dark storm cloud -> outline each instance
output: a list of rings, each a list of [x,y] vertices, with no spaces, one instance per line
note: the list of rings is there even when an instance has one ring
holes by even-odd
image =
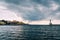
[[[17,5],[21,3],[21,1],[24,1],[22,0],[4,0],[8,3],[12,3]]]
[[[20,12],[20,16],[21,14],[23,18],[29,20],[39,20],[44,18],[44,13],[43,15],[40,11],[39,13],[39,10],[36,9],[36,5],[34,4],[29,0],[6,0],[6,3],[9,3],[8,8],[11,10]],[[30,10],[29,8],[31,8],[32,7],[34,8]],[[19,6],[19,7],[18,8],[18,6]]]
[[[52,0],[54,1],[60,5],[60,0]]]
[[[31,0],[34,2],[38,4],[41,4],[45,6],[49,6],[49,4],[51,0],[50,1],[48,0]]]
[[[60,8],[60,6],[59,6],[60,4],[59,3],[60,3],[60,0],[4,0],[6,4],[7,3],[8,4],[7,7],[10,10],[18,13],[18,15],[21,15],[21,17],[23,17],[25,20],[43,20],[43,19],[48,19],[51,15],[54,18],[56,16],[57,12],[59,12],[59,8]],[[58,17],[60,17],[58,16]],[[54,15],[55,15],[55,16]],[[60,18],[59,19],[60,19]]]

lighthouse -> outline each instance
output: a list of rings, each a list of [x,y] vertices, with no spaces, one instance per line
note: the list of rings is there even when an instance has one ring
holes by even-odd
[[[52,25],[51,18],[50,21],[49,25]]]

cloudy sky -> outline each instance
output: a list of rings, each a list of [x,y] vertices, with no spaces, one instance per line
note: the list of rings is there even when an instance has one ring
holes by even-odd
[[[60,0],[0,0],[0,19],[11,20],[21,20],[19,21],[24,20],[34,21],[41,20],[50,20],[48,19],[56,20],[60,20]]]

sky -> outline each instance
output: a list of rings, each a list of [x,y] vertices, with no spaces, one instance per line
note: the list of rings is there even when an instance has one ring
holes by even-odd
[[[25,21],[23,20],[28,21],[33,21],[35,23],[39,21],[46,20],[46,21],[50,19],[55,20],[59,22],[58,20],[60,20],[60,0],[0,0],[0,19],[10,20],[14,20]],[[47,23],[49,22],[44,22]],[[43,23],[43,22],[42,21],[42,23]],[[57,22],[56,21],[56,23],[57,23]]]

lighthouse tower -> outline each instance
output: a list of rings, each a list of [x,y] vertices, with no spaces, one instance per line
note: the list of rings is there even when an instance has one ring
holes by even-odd
[[[50,21],[49,25],[52,25],[51,18]]]

